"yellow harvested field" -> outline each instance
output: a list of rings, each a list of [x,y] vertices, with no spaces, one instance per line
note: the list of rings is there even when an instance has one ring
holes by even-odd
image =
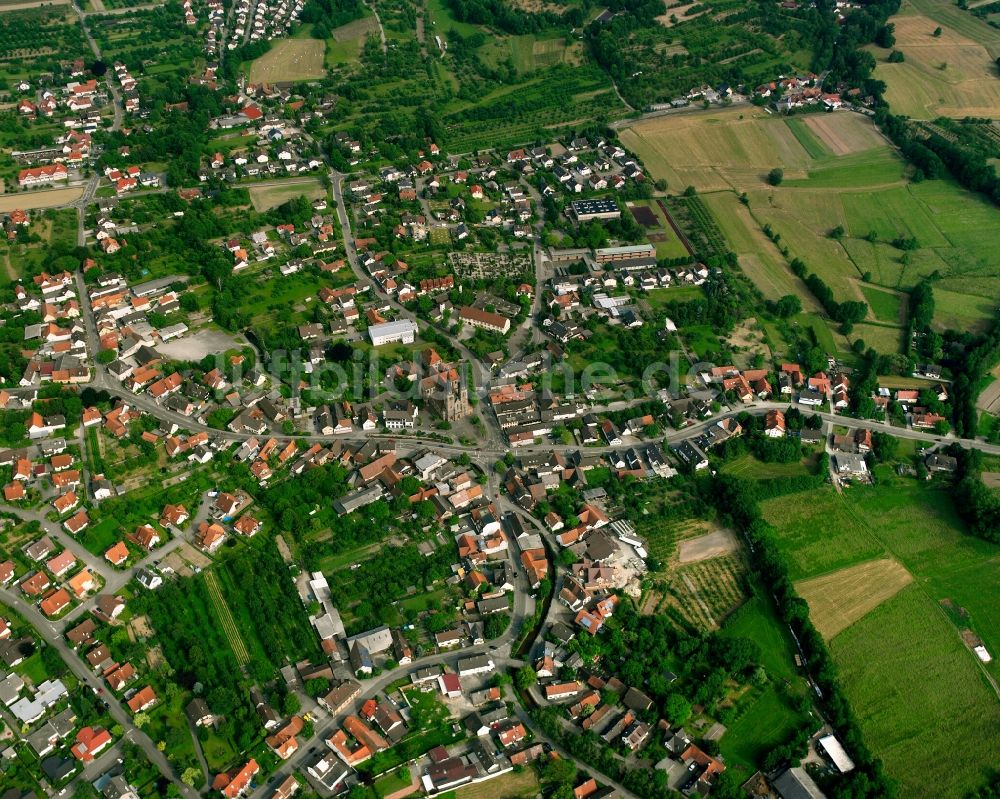
[[[621,131],[622,143],[641,157],[652,175],[665,178],[673,190],[693,185],[701,192],[748,186],[759,186],[772,166],[783,165],[786,179],[806,178],[806,169],[812,160],[783,119],[776,118],[758,109],[730,108],[711,113],[683,113],[645,120]]]
[[[270,51],[253,62],[250,73],[250,80],[255,83],[273,83],[299,81],[323,77],[326,73],[324,64],[325,50],[325,42],[314,39],[283,39],[274,43]]]
[[[896,560],[885,558],[862,563],[827,574],[796,583],[795,588],[809,606],[811,620],[822,636],[828,641],[897,593],[912,581],[912,575]]]
[[[967,116],[1000,118],[1000,83],[996,76],[996,63],[984,46],[942,25],[941,37],[933,37],[933,31],[939,24],[928,17],[919,15],[902,15],[891,18],[895,26],[896,49],[904,53],[904,63],[891,64],[886,62],[888,51],[877,51],[879,61],[874,76],[887,84],[886,97],[894,112],[924,119],[940,116],[962,117]]]
[[[83,187],[44,190],[6,195],[0,195],[0,212],[9,212],[16,209],[32,210],[63,206],[75,202],[83,195]]]
[[[847,155],[885,146],[886,140],[876,128],[873,123],[859,124],[855,115],[839,113],[833,114],[814,114],[803,117],[805,124],[830,152],[837,156]]]
[[[284,183],[274,186],[253,186],[248,189],[254,209],[259,212],[268,210],[300,196],[305,196],[308,200],[316,199],[325,195],[326,191],[317,179],[308,179],[290,184]]]

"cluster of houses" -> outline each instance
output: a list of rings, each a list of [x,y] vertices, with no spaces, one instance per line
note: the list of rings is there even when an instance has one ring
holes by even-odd
[[[233,9],[235,20],[227,46],[228,50],[233,50],[247,40],[252,41],[270,40],[287,35],[298,21],[304,6],[303,0],[258,0],[254,3],[249,0],[237,0]]]
[[[231,152],[228,158],[218,151],[204,160],[205,166],[198,171],[199,181],[203,183],[215,179],[234,184],[242,178],[259,180],[263,178],[293,176],[317,171],[324,165],[318,154],[307,152],[303,146],[305,142],[296,129],[290,127],[281,119],[261,118],[257,130],[259,136],[253,148],[238,149]],[[261,112],[256,106],[248,105],[239,116],[225,122],[223,126],[233,127],[254,121]]]
[[[149,322],[149,314],[155,314],[169,318],[180,311],[179,295],[170,288],[170,280],[154,280],[129,286],[127,280],[117,273],[102,272],[87,291],[94,316],[100,352],[111,352],[116,356],[107,366],[108,374],[134,393],[145,391],[156,399],[164,399],[178,389],[179,385],[157,383],[165,376],[156,367],[163,359],[153,347],[183,335],[188,331],[187,325],[179,321],[156,328]],[[103,219],[98,220],[98,236],[107,233],[101,244],[109,252],[114,250],[109,241],[118,243],[113,233],[116,229],[113,222]],[[99,268],[90,260],[84,267],[85,271]]]
[[[507,153],[506,163],[527,177],[540,173],[545,177],[541,190],[544,196],[552,196],[558,190],[571,194],[623,189],[628,181],[643,182],[646,178],[638,161],[616,142],[599,138],[595,140],[579,137],[563,143],[554,143],[546,147],[513,150]]]
[[[82,319],[75,278],[71,273],[65,271],[54,275],[44,272],[34,277],[30,284],[18,283],[14,285],[15,305],[19,311],[39,313],[42,321],[24,326],[25,353],[29,361],[18,384],[23,387],[37,387],[43,383],[77,384],[90,380],[89,357],[86,333]]]
[[[856,88],[845,91],[847,100],[838,92],[827,92],[823,90],[819,76],[811,73],[796,76],[782,77],[755,87],[753,91],[753,96],[766,99],[774,103],[777,109],[782,112],[788,112],[794,109],[821,104],[824,108],[834,110],[861,99],[861,90]]]
[[[74,603],[83,599],[99,588],[99,578],[68,549],[64,548],[46,534],[24,546],[22,551],[27,568],[23,568],[10,560],[0,564],[0,585],[15,584],[29,601],[34,602],[48,618],[61,617]]]
[[[322,259],[337,248],[336,229],[331,216],[321,213],[327,208],[325,200],[315,200],[313,206],[314,214],[305,229],[297,231],[293,223],[280,224],[272,229],[261,229],[250,234],[249,241],[236,237],[225,240],[222,245],[233,263],[233,272],[238,273],[248,268],[253,263],[265,263],[273,260],[285,262],[278,265],[278,270],[283,277],[302,271],[310,261],[303,258],[285,258],[289,251],[306,246],[317,260],[322,270],[329,272],[338,270],[343,263],[326,264]],[[322,289],[328,293],[332,289]],[[350,292],[352,297],[356,290]],[[221,154],[217,158],[221,161]]]

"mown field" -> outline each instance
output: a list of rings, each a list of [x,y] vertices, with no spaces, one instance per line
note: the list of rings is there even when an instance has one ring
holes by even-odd
[[[299,81],[319,78],[325,75],[325,43],[320,40],[308,38],[286,38],[275,42],[267,53],[252,62],[250,70],[250,80],[255,83],[270,83]]]
[[[791,564],[791,573],[803,595],[813,594],[817,621],[831,637],[831,648],[845,688],[870,746],[884,759],[890,775],[901,782],[901,796],[920,795],[920,786],[934,785],[942,796],[961,796],[986,777],[982,769],[969,764],[996,763],[1000,747],[1000,699],[987,682],[987,674],[998,677],[996,662],[984,668],[964,643],[960,631],[971,630],[995,653],[1000,645],[1000,593],[995,575],[1000,573],[1000,547],[967,535],[953,508],[947,487],[883,475],[877,487],[849,489],[843,496],[828,488],[762,502],[763,514],[777,528],[779,545]],[[955,739],[975,742],[972,748],[941,756]],[[887,568],[877,564],[888,557],[900,565]],[[900,567],[914,579],[908,586]]]
[[[1000,86],[997,82],[995,60],[1000,54],[1000,30],[956,5],[928,0],[908,0],[902,7],[901,12],[890,20],[895,26],[895,47],[906,57],[903,63],[889,64],[886,60],[890,51],[872,47],[878,63],[874,76],[887,84],[886,98],[895,112],[918,118],[931,118],[942,115],[956,117],[1000,117]],[[943,30],[937,38],[932,34],[939,25]]]
[[[1000,236],[1000,217],[991,205],[947,180],[910,183],[904,165],[868,119],[854,113],[816,114],[787,119],[739,108],[698,115],[684,115],[647,120],[622,131],[622,140],[642,157],[652,176],[666,178],[672,192],[693,185],[703,196],[748,275],[771,300],[789,292],[800,296],[807,311],[814,307],[805,286],[794,277],[779,249],[760,232],[769,224],[791,257],[799,257],[831,287],[837,299],[871,301],[869,321],[891,323],[891,299],[869,294],[881,287],[904,292],[935,271],[942,277],[934,286],[942,295],[936,322],[941,326],[975,330],[986,323],[1000,299],[1000,272],[990,243]],[[894,331],[867,331],[872,342],[891,351],[900,347]],[[784,181],[777,187],[768,185],[764,177],[774,166],[784,169]],[[905,254],[892,243],[896,238],[917,238],[917,248]],[[746,191],[749,203],[744,207],[735,196]],[[838,226],[844,233],[838,241],[829,235]]]

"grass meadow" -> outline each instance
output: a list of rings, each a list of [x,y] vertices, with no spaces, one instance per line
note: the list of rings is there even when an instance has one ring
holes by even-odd
[[[849,577],[868,565],[871,579],[880,579],[871,562],[890,556],[911,575],[914,581],[833,636],[830,645],[846,691],[870,746],[883,758],[890,775],[901,783],[901,795],[919,795],[927,785],[934,785],[941,796],[962,796],[985,776],[967,763],[997,763],[1000,750],[1000,700],[986,679],[1000,676],[996,661],[983,667],[963,642],[959,629],[971,629],[993,653],[1000,651],[1000,593],[995,576],[1000,572],[1000,547],[968,535],[953,509],[946,485],[885,476],[876,487],[853,487],[840,496],[830,487],[762,502],[763,514],[777,528],[779,545],[789,559],[791,575],[807,595],[817,582],[800,582],[855,567],[829,582],[831,591],[850,592],[865,588]],[[952,756],[944,755],[956,739],[970,743]],[[877,595],[883,586],[868,586],[869,593]],[[903,583],[896,572],[891,577],[896,586]]]
[[[882,759],[888,774],[900,784],[900,796],[926,796],[931,785],[935,797],[964,797],[987,780],[989,765],[1000,762],[1000,701],[984,680],[968,651],[960,644],[954,629],[918,585],[911,585],[832,639],[831,648],[842,685],[858,719],[867,742]]]

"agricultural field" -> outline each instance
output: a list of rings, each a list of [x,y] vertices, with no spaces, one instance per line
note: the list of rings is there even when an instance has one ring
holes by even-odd
[[[284,182],[280,185],[271,186],[267,185],[258,185],[249,187],[248,189],[254,209],[259,212],[266,211],[281,205],[289,200],[304,197],[310,201],[326,195],[326,190],[318,179],[306,179],[292,184]]]
[[[874,317],[880,322],[895,324],[902,321],[903,298],[901,294],[884,290],[876,287],[864,285],[861,289]]]
[[[760,505],[765,516],[778,530],[780,547],[789,560],[791,578],[798,582],[882,558],[893,558],[905,568],[935,602],[953,605],[963,630],[968,629],[981,638],[989,650],[1000,652],[1000,593],[993,578],[1000,566],[1000,547],[969,535],[954,511],[947,486],[921,484],[913,479],[882,476],[877,487],[855,487],[840,495],[830,488],[768,500]],[[988,668],[996,676],[1000,677],[996,658]]]
[[[995,578],[1000,564],[1000,547],[968,535],[953,509],[947,487],[885,475],[876,487],[853,487],[841,496],[829,488],[765,501],[761,510],[778,531],[778,544],[788,559],[797,588],[810,602],[811,615],[820,630],[831,637],[830,644],[843,684],[870,746],[882,757],[891,776],[902,783],[901,795],[918,795],[917,785],[934,784],[946,796],[961,796],[985,777],[931,753],[944,751],[943,742],[957,739],[975,741],[976,752],[962,751],[962,763],[993,763],[1000,752],[1000,701],[985,679],[988,671],[995,680],[1000,673],[995,662],[983,667],[962,639],[979,638],[991,652],[1000,651],[1000,597]]]
[[[276,83],[301,81],[323,77],[326,73],[325,62],[325,43],[320,40],[308,38],[287,38],[276,41],[267,53],[252,62],[250,69],[250,81],[256,83]]]
[[[895,595],[912,581],[912,575],[897,562],[891,559],[883,558],[844,568],[824,575],[799,582],[796,586],[798,592],[810,606],[810,618],[819,632],[828,640]]]
[[[902,13],[892,18],[896,42],[894,48],[904,54],[905,61],[901,63],[888,63],[889,50],[872,47],[879,63],[873,76],[887,83],[886,99],[895,113],[923,120],[939,116],[962,117],[968,116],[1000,118],[1000,87],[997,83],[995,59],[1000,53],[1000,32],[971,15],[965,15],[960,30],[954,27],[955,20],[951,19],[942,23],[907,4]],[[943,30],[937,38],[932,33],[940,25]]]
[[[581,63],[584,55],[583,47],[581,43],[569,37],[541,38],[531,34],[516,36],[496,37],[479,49],[478,53],[484,62],[494,67],[509,59],[519,74],[529,74],[537,70],[564,64],[573,66]]]
[[[79,199],[83,193],[83,188],[63,188],[29,192],[25,192],[14,195],[0,195],[0,212],[9,212],[18,208],[26,210],[43,209],[66,205]]]
[[[737,551],[672,569],[668,580],[657,587],[665,594],[660,604],[660,612],[674,612],[691,625],[702,630],[714,630],[719,628],[727,615],[740,605],[746,597],[745,585],[747,570],[742,554]]]
[[[900,784],[900,796],[921,796],[933,784],[935,796],[960,799],[987,781],[989,765],[1000,762],[1000,700],[984,680],[974,660],[946,619],[917,585],[911,585],[832,639],[829,647],[839,670],[839,680],[859,722],[867,743],[883,761],[888,774]]]
[[[989,203],[945,180],[908,183],[903,165],[868,119],[849,112],[784,119],[738,108],[705,115],[681,115],[644,121],[622,131],[622,140],[642,157],[652,176],[666,178],[673,191],[692,184],[714,215],[747,274],[770,300],[794,292],[810,310],[808,291],[795,279],[778,249],[760,231],[769,224],[791,257],[799,257],[829,285],[838,299],[868,300],[866,293],[881,287],[902,293],[935,271],[942,277],[934,288],[943,294],[937,325],[976,329],[985,325],[1000,297],[1000,273],[987,243],[1000,234],[1000,220]],[[893,352],[900,347],[894,330],[866,332]],[[888,322],[889,303],[880,296],[868,319]],[[784,181],[777,187],[766,184],[764,175],[776,165],[784,169]],[[898,238],[916,237],[918,248],[904,253],[891,243]],[[839,240],[828,236],[838,225],[845,233]],[[734,195],[746,191],[748,204],[744,207]]]

